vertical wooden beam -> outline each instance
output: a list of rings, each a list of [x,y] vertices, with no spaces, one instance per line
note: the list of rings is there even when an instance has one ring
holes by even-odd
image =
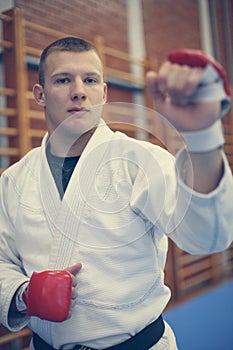
[[[15,9],[4,12],[7,15],[14,19],[10,22],[4,22],[3,27],[3,38],[13,43],[13,48],[4,50],[4,62],[6,87],[15,89],[16,93],[15,97],[8,98],[8,106],[10,107],[17,108],[17,118],[16,125],[18,129],[18,140],[19,156],[20,158],[28,152],[31,146],[29,135],[30,122],[29,121],[29,103],[27,97],[28,82],[26,62],[25,61],[25,42],[24,23],[22,11],[18,9]]]
[[[106,56],[104,46],[105,48],[105,42],[103,37],[98,35],[94,37],[94,44],[98,51],[100,55],[103,66],[104,72],[106,67],[107,66],[106,63]]]

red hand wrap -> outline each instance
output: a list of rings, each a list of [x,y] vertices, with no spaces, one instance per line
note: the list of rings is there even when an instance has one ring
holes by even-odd
[[[44,272],[36,273],[32,274],[28,288],[25,302],[27,306],[27,314],[30,316],[36,316],[42,319],[57,322],[61,322],[67,319],[69,311],[71,299],[72,285],[72,279],[71,274],[67,271],[63,270],[53,271],[49,270]]]
[[[208,64],[212,65],[222,79],[224,85],[224,89],[227,95],[230,96],[231,94],[230,87],[228,83],[226,73],[222,66],[211,57],[207,55],[203,52],[199,50],[183,49],[179,49],[181,50],[176,50],[171,52],[168,57],[168,60],[172,63],[174,63],[182,65],[187,65],[191,67],[198,67],[205,68]]]

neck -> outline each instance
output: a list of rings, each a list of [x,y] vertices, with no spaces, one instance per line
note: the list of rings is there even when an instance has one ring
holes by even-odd
[[[51,153],[57,156],[62,157],[69,157],[80,156],[85,148],[91,137],[96,129],[97,128],[94,128],[83,134],[77,139],[75,136],[74,141],[70,138],[54,137],[49,137],[50,147],[50,149]]]

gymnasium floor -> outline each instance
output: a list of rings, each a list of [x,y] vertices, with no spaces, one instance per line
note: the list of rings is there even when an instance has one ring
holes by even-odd
[[[170,310],[164,314],[164,318],[172,327],[176,335],[179,350],[233,350],[233,279],[214,288]]]

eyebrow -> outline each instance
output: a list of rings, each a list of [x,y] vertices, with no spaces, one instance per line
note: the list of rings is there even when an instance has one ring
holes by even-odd
[[[91,76],[95,75],[94,76],[98,75],[96,76],[101,76],[101,74],[97,72],[86,72],[85,75]]]
[[[51,76],[53,78],[57,76],[70,76],[74,74],[70,72],[58,72]],[[80,75],[91,76],[97,76],[101,77],[102,75],[100,73],[96,72],[86,72]]]

